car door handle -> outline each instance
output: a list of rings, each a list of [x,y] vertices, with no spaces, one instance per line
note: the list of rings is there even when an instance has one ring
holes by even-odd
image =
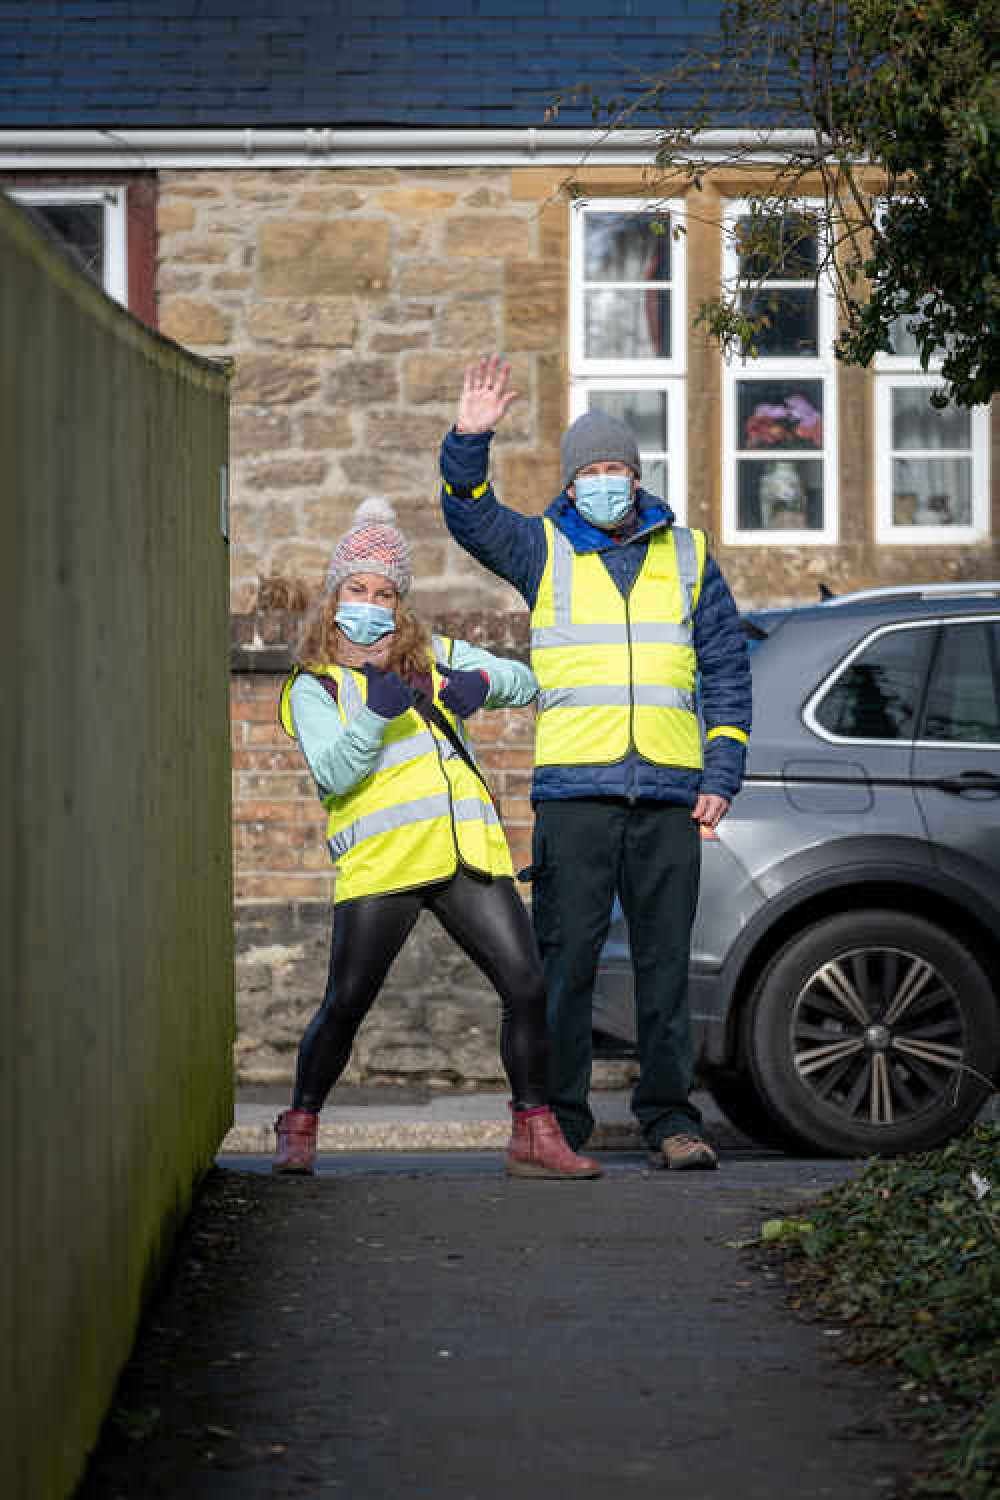
[[[1000,793],[1000,775],[979,771],[965,771],[954,777],[936,779],[932,784],[942,791],[960,794],[968,792],[982,791]]]

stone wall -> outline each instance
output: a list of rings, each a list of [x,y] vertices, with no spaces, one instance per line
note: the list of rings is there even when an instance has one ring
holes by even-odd
[[[416,603],[447,596],[453,607],[516,606],[512,591],[473,566],[448,539],[438,512],[435,454],[453,414],[465,361],[500,346],[511,356],[522,397],[497,444],[497,470],[505,488],[537,510],[558,489],[554,455],[564,408],[562,361],[565,280],[561,237],[550,228],[566,210],[513,196],[509,170],[435,170],[166,171],[160,177],[157,287],[161,328],[178,341],[235,361],[232,421],[233,609],[238,615],[254,609],[261,577],[294,577],[312,588],[321,578],[327,553],[364,494],[391,495],[415,542]]]

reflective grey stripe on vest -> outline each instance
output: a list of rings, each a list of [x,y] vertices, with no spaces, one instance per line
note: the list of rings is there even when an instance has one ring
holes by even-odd
[[[551,525],[552,565],[553,625],[531,630],[532,649],[624,643],[629,637],[624,624],[574,624],[572,620],[572,579],[575,554],[572,545],[562,531]],[[689,528],[674,526],[671,530],[674,541],[683,612],[681,622],[634,622],[630,638],[636,643],[657,643],[690,646],[695,591],[698,579],[698,557],[693,535]]]
[[[624,623],[542,627],[531,630],[531,648],[537,649],[594,645],[625,645],[630,635]],[[631,638],[634,643],[659,643],[689,647],[692,633],[686,625],[674,623],[638,622],[632,625]]]
[[[328,840],[330,851],[335,860],[342,857],[364,840],[418,823],[438,818],[449,818],[452,810],[457,821],[479,820],[495,825],[499,820],[491,803],[475,797],[456,799],[453,804],[447,793],[443,793],[402,803],[365,815],[339,831]]]
[[[369,838],[405,827],[418,822],[449,816],[450,800],[447,792],[402,803],[362,816],[329,838],[329,846],[334,859],[342,857],[359,843]]]
[[[684,607],[683,621],[690,633],[694,610],[694,600],[698,579],[698,563],[697,550],[693,534],[689,528],[674,526],[672,530],[675,546],[679,579]]]
[[[423,731],[384,746],[377,758],[373,769],[374,773],[393,768],[417,759],[426,754],[435,754],[435,740],[429,731]],[[455,754],[448,745],[447,750],[449,754]]]
[[[456,821],[469,821],[480,820],[490,824],[499,824],[499,819],[495,809],[492,804],[485,799],[481,800],[475,797],[467,797],[455,800],[453,807]]]
[[[594,686],[557,688],[539,692],[537,701],[539,714],[555,709],[590,707],[627,707],[631,701],[628,687],[600,685]],[[694,711],[694,696],[674,687],[654,685],[635,685],[631,697],[636,706],[650,706],[681,709],[690,712]]]
[[[554,620],[555,626],[572,627],[572,578],[574,558],[574,551],[567,537],[557,528],[550,523],[551,529],[550,533],[552,550],[552,583]]]
[[[448,651],[441,636],[434,634],[431,638],[432,651],[435,662],[442,662],[446,665],[450,665],[450,660]]]
[[[352,674],[346,668],[341,675],[342,708],[346,717],[356,714],[364,704],[364,700]]]

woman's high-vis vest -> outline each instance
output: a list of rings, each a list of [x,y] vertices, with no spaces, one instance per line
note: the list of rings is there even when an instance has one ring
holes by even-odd
[[[538,682],[535,765],[607,764],[622,759],[633,748],[653,764],[699,769],[702,765],[701,733],[695,705],[696,666],[692,623],[704,572],[706,545],[704,532],[675,526],[651,533],[643,565],[627,597],[623,597],[598,553],[577,554],[566,536],[546,518],[547,558],[531,620],[531,664]]]
[[[373,770],[346,795],[323,797],[328,813],[327,840],[337,871],[335,901],[410,889],[451,877],[459,862],[493,877],[514,875],[510,855],[500,820],[482,782],[456,752],[441,731],[412,708],[390,722]],[[337,708],[345,724],[365,704],[365,679],[362,673],[332,665],[309,668],[313,674],[330,676],[338,687]],[[296,669],[282,687],[280,720],[288,735],[295,737],[290,698],[291,687],[300,669]],[[444,681],[434,665],[432,672],[435,705],[464,741],[464,729],[439,701]],[[433,637],[434,660],[449,661],[451,643],[446,638]]]

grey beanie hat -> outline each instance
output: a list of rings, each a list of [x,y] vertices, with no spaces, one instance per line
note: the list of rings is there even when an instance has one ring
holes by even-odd
[[[641,462],[635,437],[625,424],[594,408],[579,417],[566,429],[561,439],[560,454],[561,483],[564,489],[570,484],[579,470],[594,462],[618,460],[626,463],[639,478],[641,474]]]

